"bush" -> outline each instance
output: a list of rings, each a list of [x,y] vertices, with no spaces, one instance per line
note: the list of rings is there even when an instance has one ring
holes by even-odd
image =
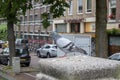
[[[107,30],[107,34],[115,35],[120,34],[120,29],[118,29],[112,28],[114,29]]]

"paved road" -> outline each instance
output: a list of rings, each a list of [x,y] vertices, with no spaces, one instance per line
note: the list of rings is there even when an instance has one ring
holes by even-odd
[[[30,67],[22,67],[21,69],[23,73],[15,77],[20,78],[20,80],[35,80],[36,78],[36,74],[40,72],[39,69],[39,65],[38,61],[41,59],[37,57],[35,53],[31,52],[33,53],[30,53],[31,57],[31,62]]]
[[[40,68],[39,67],[39,63],[38,63],[40,59],[41,58],[39,58],[35,55],[37,54],[32,52],[30,55],[31,55],[31,62],[30,66],[36,69]]]

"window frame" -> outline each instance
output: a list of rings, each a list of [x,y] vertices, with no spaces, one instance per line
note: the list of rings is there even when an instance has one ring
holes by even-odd
[[[110,0],[109,3],[109,20],[115,20],[116,18],[116,4],[115,3],[117,2],[111,2],[113,1],[117,1],[115,0]],[[113,10],[115,9],[115,14]]]
[[[83,14],[83,0],[77,0],[77,14]],[[82,10],[79,10],[80,5],[82,8]],[[81,3],[82,3],[82,4],[81,5]]]
[[[92,0],[86,0],[86,13],[91,13],[92,12]],[[88,1],[90,1],[90,3],[88,4]],[[90,6],[88,6],[90,4]],[[90,7],[90,8],[87,8]],[[90,3],[91,3],[91,4]]]
[[[72,15],[73,13],[73,0],[69,0],[68,2],[70,5],[70,7],[68,9],[68,15]]]

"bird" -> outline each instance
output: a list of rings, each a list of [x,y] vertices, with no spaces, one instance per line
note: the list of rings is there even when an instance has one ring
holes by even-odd
[[[87,52],[83,49],[77,46],[70,40],[64,37],[63,37],[56,32],[51,32],[50,36],[55,42],[58,48],[60,48],[61,51],[62,49],[63,53],[64,51],[66,55],[67,54],[71,52],[77,52],[81,53],[85,55],[87,55]]]

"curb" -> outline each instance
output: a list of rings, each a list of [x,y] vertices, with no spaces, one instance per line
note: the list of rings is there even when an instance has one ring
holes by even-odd
[[[7,80],[22,80],[20,79],[24,80],[36,80],[32,78],[34,77],[28,73],[37,72],[37,70],[31,67],[25,67],[21,68],[21,69],[20,73],[14,73],[12,70],[8,69],[10,68],[6,69],[6,66],[2,65],[0,65],[0,76],[6,79]],[[30,78],[31,78],[32,79],[30,79]]]
[[[15,78],[9,75],[7,75],[9,74],[1,70],[0,71],[0,76],[8,80],[17,80]]]

